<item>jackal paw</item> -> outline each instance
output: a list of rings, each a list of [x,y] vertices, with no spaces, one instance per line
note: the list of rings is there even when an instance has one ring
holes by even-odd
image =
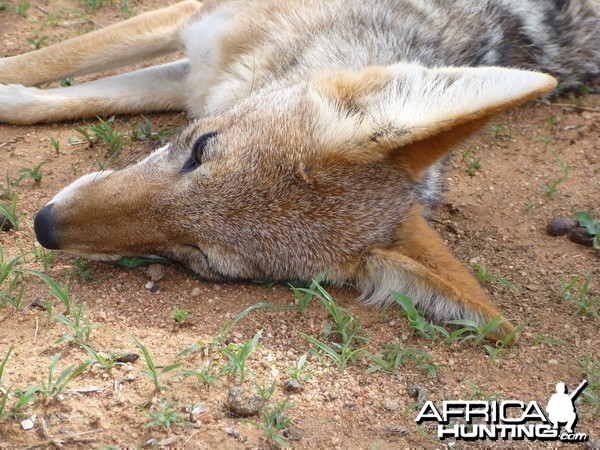
[[[42,96],[39,89],[24,86],[16,84],[0,84],[0,122],[15,124],[28,124],[38,122],[44,120],[43,108],[40,104],[42,99]]]

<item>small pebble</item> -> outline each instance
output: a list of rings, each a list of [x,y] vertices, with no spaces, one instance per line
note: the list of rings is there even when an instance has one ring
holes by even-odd
[[[35,424],[36,418],[37,418],[36,413],[29,418],[25,419],[26,420],[21,421],[21,425],[24,430],[29,430],[33,428]]]
[[[297,379],[291,378],[287,378],[283,383],[284,389],[288,391],[296,391],[300,390],[300,384]]]
[[[224,430],[227,435],[235,439],[237,439],[241,438],[241,435],[233,428],[229,427]]]
[[[575,224],[573,220],[569,218],[558,218],[553,220],[547,225],[546,230],[549,235],[554,236],[559,236],[567,234],[574,226]]]
[[[202,414],[206,411],[206,407],[204,404],[201,404],[196,406],[191,410],[192,415],[193,414]]]
[[[200,295],[201,293],[201,289],[198,287],[194,287],[191,292],[191,296],[194,297],[196,297]]]
[[[148,290],[151,290],[155,285],[152,281],[148,281],[145,285],[144,288]]]
[[[160,447],[165,447],[170,446],[177,443],[179,439],[179,437],[177,436],[170,436],[157,443],[157,446]]]
[[[415,384],[410,386],[407,391],[408,393],[411,397],[419,402],[424,402],[428,399],[428,394],[427,389],[419,385]]]

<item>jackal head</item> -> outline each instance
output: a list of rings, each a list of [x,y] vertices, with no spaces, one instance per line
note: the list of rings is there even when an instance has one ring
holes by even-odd
[[[402,64],[351,71],[320,72],[308,80],[272,87],[220,113],[193,122],[176,139],[137,164],[118,171],[88,174],[63,190],[36,214],[35,223],[36,238],[46,247],[98,258],[152,254],[178,261],[207,279],[309,279],[326,270],[331,281],[354,283],[366,298],[378,303],[388,303],[390,290],[404,290],[419,305],[439,318],[490,317],[495,311],[491,303],[483,308],[478,285],[450,255],[422,218],[420,204],[435,196],[435,165],[453,146],[478,129],[491,115],[544,93],[556,86],[554,78],[538,73],[496,68],[450,68],[428,69],[415,65]]]

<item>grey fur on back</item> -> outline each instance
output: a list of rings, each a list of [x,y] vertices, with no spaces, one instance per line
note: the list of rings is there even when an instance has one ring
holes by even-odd
[[[329,69],[389,64],[400,62],[415,62],[429,67],[446,66],[504,66],[544,71],[557,78],[561,90],[572,89],[600,75],[600,2],[592,0],[368,0],[360,4],[356,2],[333,2],[318,15],[302,14],[286,19],[295,38],[282,44],[280,49],[288,54],[286,63],[274,68],[273,75],[288,78],[291,72],[301,73],[320,68]],[[361,24],[351,28],[347,24]],[[337,44],[331,47],[332,38]]]
[[[381,3],[390,7],[399,4],[409,12],[398,22],[403,29],[404,41],[399,55],[402,59],[415,60],[425,65],[508,66],[544,71],[556,77],[562,90],[573,88],[600,74],[600,4],[594,0],[460,0],[456,1],[436,0],[404,0],[400,3],[387,0]],[[410,34],[405,33],[410,28]]]

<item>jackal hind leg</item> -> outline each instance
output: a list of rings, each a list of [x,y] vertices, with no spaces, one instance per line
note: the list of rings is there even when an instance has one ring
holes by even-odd
[[[119,114],[134,114],[164,111],[181,111],[186,109],[186,88],[189,65],[188,60],[181,60],[176,62],[152,67],[71,86],[48,89],[40,89],[18,85],[0,85],[0,122],[16,124],[29,124]]]
[[[463,265],[453,257],[437,233],[427,223],[418,210],[399,226],[396,243],[390,245],[373,247],[365,256],[356,276],[356,285],[368,303],[392,304],[391,291],[397,291],[410,297],[417,308],[425,312],[435,320],[442,323],[450,320],[463,319],[473,320],[482,328],[491,318],[502,315],[475,279]],[[505,321],[487,336],[492,339],[502,339],[514,330],[513,325]]]
[[[20,55],[0,59],[0,84],[18,84],[30,86],[74,76],[92,73],[134,64],[182,49],[183,46],[179,40],[178,32],[182,24],[194,16],[202,4],[195,1],[186,1],[165,8],[141,14],[125,21],[44,48]]]

